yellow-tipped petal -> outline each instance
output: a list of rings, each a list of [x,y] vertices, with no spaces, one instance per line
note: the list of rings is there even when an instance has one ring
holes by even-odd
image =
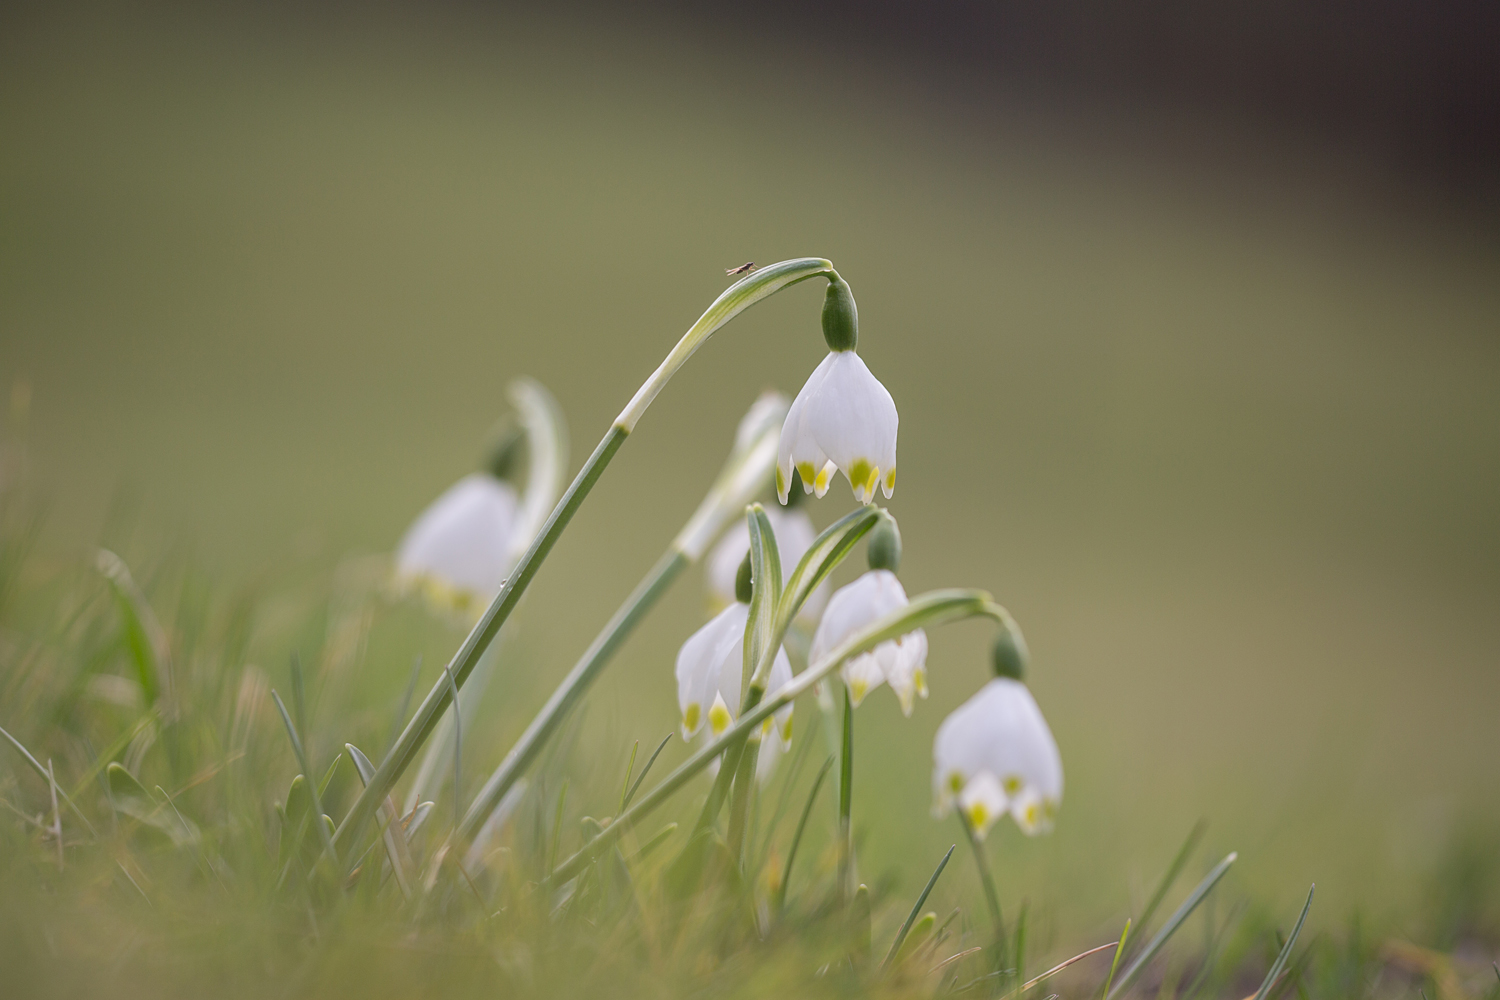
[[[978,838],[984,840],[989,827],[989,813],[984,803],[977,801],[970,804],[966,814],[970,824]]]
[[[726,731],[732,721],[731,713],[721,696],[710,709],[708,721],[712,731],[716,737]]]
[[[830,461],[820,470],[816,474],[813,479],[813,491],[820,500],[827,492],[831,482],[832,476],[836,468]]]

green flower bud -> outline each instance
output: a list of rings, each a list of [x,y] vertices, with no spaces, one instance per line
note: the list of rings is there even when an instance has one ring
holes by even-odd
[[[752,575],[750,555],[748,550],[737,571],[735,585],[736,600],[741,603],[749,604],[752,598]]]
[[[526,441],[523,429],[507,419],[495,435],[482,468],[497,479],[512,482],[523,472],[522,459],[525,453]]]
[[[997,677],[1005,677],[1017,680],[1024,680],[1029,654],[1021,634],[1008,628],[997,637],[993,646],[993,667]]]
[[[898,572],[902,554],[902,544],[899,530],[894,518],[885,513],[871,531],[867,541],[867,562],[870,570],[888,570],[893,573]]]
[[[836,352],[853,350],[857,347],[858,331],[857,308],[849,286],[841,277],[829,282],[825,295],[825,300],[822,312],[822,324],[825,340],[831,350]]]

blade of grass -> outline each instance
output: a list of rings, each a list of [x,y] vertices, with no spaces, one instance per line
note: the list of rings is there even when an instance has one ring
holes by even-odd
[[[1214,887],[1237,858],[1237,854],[1231,852],[1205,877],[1130,965],[1109,997],[1126,989],[1145,966],[1171,937]]]
[[[1107,997],[1111,995],[1111,986],[1127,944],[1132,923],[1130,919],[1127,919],[1113,957],[1108,975],[1099,993],[1099,997]]]
[[[398,888],[404,899],[410,899],[413,864],[406,842],[406,837],[401,828],[399,811],[393,798],[388,795],[382,807],[385,818],[382,838]],[[354,745],[346,743],[345,747],[363,785],[374,775],[375,767],[364,754]]]
[[[338,872],[338,857],[335,851],[331,836],[322,818],[324,814],[322,809],[320,790],[315,782],[308,780],[307,789],[312,800],[313,808],[312,824],[317,828],[325,852],[334,866],[334,871]],[[280,695],[273,688],[272,697],[287,730],[295,755],[304,775],[311,775],[312,773],[301,739]]]
[[[819,790],[834,762],[835,758],[831,756],[825,760],[814,781],[790,845],[781,881],[778,888],[775,910],[779,914],[784,908],[789,879],[799,846]]]
[[[882,972],[890,966],[911,928],[921,913],[921,909],[956,848],[954,843],[948,850],[938,864],[913,906],[891,945],[886,956],[881,965]]]
[[[1017,919],[1013,951],[1015,965],[1014,980],[1018,985],[1024,982],[1024,959],[1027,923],[1029,907],[1029,899],[1023,898]]]
[[[1138,926],[1142,932],[1148,928],[1151,920],[1169,890],[1179,876],[1187,861],[1196,848],[1206,829],[1206,820],[1200,819],[1194,826],[1166,871],[1138,921]]]
[[[627,764],[627,769],[621,787],[619,804],[617,807],[616,814],[624,811],[626,795],[631,786],[631,780],[634,764],[639,748],[640,743],[637,739],[632,745]]]
[[[839,684],[842,689],[842,726],[841,730],[838,811],[838,883],[835,891],[839,898],[846,898],[850,890],[853,868],[852,819],[853,739],[853,710],[852,695],[845,685]]]
[[[48,758],[47,768],[53,817],[53,823],[51,833],[57,845],[59,871],[65,870],[65,862],[58,791],[58,787],[55,778],[52,759]]]
[[[1297,922],[1267,974],[1260,988],[1254,996],[1253,1000],[1265,1000],[1285,966],[1309,913],[1315,890],[1315,883],[1310,888],[1306,901]]]
[[[41,765],[22,743],[4,729],[0,727],[0,733],[40,777],[50,781],[48,770]],[[59,788],[59,794],[83,823],[88,830],[90,835],[97,838],[97,832],[87,817],[66,792]]]
[[[96,756],[95,761],[75,784],[72,795],[80,795],[102,773],[109,763],[127,747],[135,737],[157,718],[156,710],[152,709],[145,713],[126,729],[102,752]]]
[[[387,741],[387,753],[394,744],[400,733],[403,721],[409,709],[411,700],[414,695],[424,657],[420,653],[415,656],[407,686],[392,721],[392,726]]]
[[[944,959],[928,970],[928,975],[939,971],[945,967],[984,950],[984,946],[974,946],[951,955]]]
[[[669,732],[658,745],[649,758],[643,768],[623,798],[621,805],[621,813],[628,806],[656,760],[673,735]]]
[[[674,822],[666,825],[653,836],[627,859],[632,865],[641,861],[674,834],[678,828],[678,824]]]
[[[793,754],[790,765],[786,769],[776,807],[769,821],[764,826],[758,849],[754,853],[754,863],[747,871],[747,878],[756,879],[765,865],[775,832],[791,800],[791,794],[810,754],[813,742],[809,734],[805,734]],[[814,726],[818,717],[814,715]]]
[[[462,733],[461,710],[458,687],[453,677],[450,666],[444,670],[450,684],[451,700],[451,709],[454,731],[453,786],[454,810],[454,824],[456,828],[463,818],[463,803],[461,777],[461,761]]]
[[[1008,994],[1008,998],[1016,997],[1074,964],[1084,959],[1104,951],[1116,948],[1116,943],[1111,942],[1096,947],[1074,956],[1062,962],[1031,980],[1024,983],[1019,989]]]
[[[970,845],[981,880],[992,921],[993,932],[998,953],[995,957],[997,966],[1005,967],[1005,940],[1004,923],[997,890],[983,845],[962,809],[956,809],[955,813]]]
[[[568,789],[568,782],[566,778],[562,783],[559,792],[555,812],[550,850],[548,854],[546,871],[551,874],[556,864],[561,838],[563,813]]]

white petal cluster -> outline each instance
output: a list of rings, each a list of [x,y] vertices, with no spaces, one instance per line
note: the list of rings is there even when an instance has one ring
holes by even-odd
[[[821,498],[828,490],[835,470],[843,472],[861,504],[873,500],[877,484],[890,499],[895,485],[898,415],[892,397],[853,350],[831,352],[813,372],[793,402],[782,428],[777,467],[777,491],[785,504],[795,468],[800,474],[805,488]]]
[[[908,599],[899,579],[890,570],[871,570],[834,594],[813,637],[808,662],[815,664],[856,633],[892,612],[907,606]],[[856,707],[868,692],[883,683],[889,684],[897,696],[904,714],[910,717],[916,696],[927,697],[925,661],[928,644],[924,630],[918,629],[893,639],[888,640],[846,662],[840,670]]]
[[[740,707],[745,635],[749,606],[736,601],[688,638],[680,649],[676,664],[679,706],[682,718],[681,731],[684,740],[703,732],[711,739],[720,736],[733,724]],[[793,706],[788,704],[769,718],[756,738],[774,733],[777,738],[764,741],[760,757],[766,775],[781,750],[790,744],[792,729]],[[766,688],[768,697],[792,680],[791,666],[784,649],[778,649]]]
[[[979,836],[983,836],[999,818],[1008,813],[1027,835],[1050,830],[1063,793],[1063,772],[1056,743],[1031,693],[1021,681],[998,676],[952,713],[939,728],[934,742],[934,806],[936,815],[944,816],[957,804]]]
[[[514,488],[486,473],[472,473],[454,484],[419,515],[401,540],[396,557],[397,578],[406,586],[421,586],[442,603],[463,610],[486,605],[497,594],[510,570],[519,504]]]
[[[742,518],[726,531],[709,555],[706,570],[710,591],[716,604],[724,605],[735,601],[735,587],[738,570],[750,548],[749,529],[746,520]],[[765,511],[776,539],[783,580],[788,577],[816,538],[816,530],[806,512],[799,508],[784,511],[773,507]],[[799,612],[798,617],[809,623],[816,622],[828,600],[831,588],[825,581],[809,595]]]

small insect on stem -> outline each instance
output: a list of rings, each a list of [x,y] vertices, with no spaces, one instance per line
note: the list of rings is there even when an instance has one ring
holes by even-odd
[[[725,273],[730,276],[747,274],[757,269],[757,265],[753,261],[749,261],[739,266],[726,269]]]

